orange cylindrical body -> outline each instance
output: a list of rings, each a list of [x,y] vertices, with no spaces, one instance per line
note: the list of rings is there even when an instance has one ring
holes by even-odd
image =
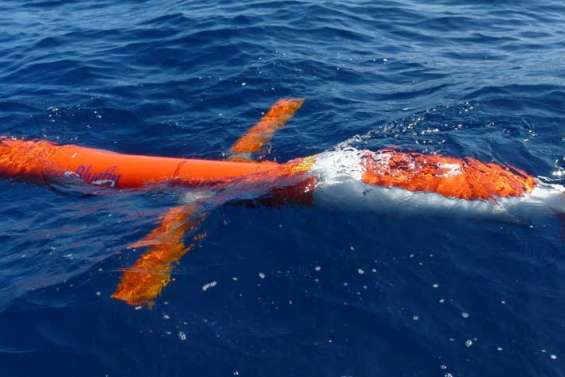
[[[89,184],[121,188],[138,188],[152,184],[173,183],[191,186],[221,184],[240,178],[256,181],[272,181],[282,177],[293,177],[305,174],[310,170],[316,158],[312,157],[294,160],[284,164],[273,162],[260,162],[218,161],[150,156],[124,154],[73,145],[59,145],[46,141],[26,141],[6,138],[0,140],[0,175],[36,179],[55,177],[67,177],[79,179]],[[492,163],[484,163],[471,158],[462,159],[389,150],[368,153],[361,162],[364,170],[362,181],[367,184],[385,187],[395,187],[417,192],[433,192],[447,197],[471,200],[484,200],[499,197],[518,197],[530,192],[536,187],[536,179],[520,170]],[[293,183],[299,192],[310,192],[315,185],[305,177]],[[292,202],[296,195],[291,195],[287,187],[274,190]],[[304,188],[298,183],[305,183]]]
[[[119,188],[139,188],[147,185],[168,182],[190,185],[202,185],[220,183],[236,178],[263,173],[285,174],[284,165],[273,162],[251,162],[217,161],[124,154],[73,145],[59,145],[46,141],[27,141],[12,139],[2,139],[0,143],[0,176],[19,177],[40,179],[44,177],[70,177],[79,178],[86,183]]]

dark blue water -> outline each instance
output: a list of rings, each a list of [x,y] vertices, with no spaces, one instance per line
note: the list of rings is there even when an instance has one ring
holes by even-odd
[[[518,223],[422,216],[408,218],[314,208],[250,208],[230,206],[215,211],[203,227],[208,236],[199,248],[185,257],[175,272],[175,279],[151,310],[136,310],[110,298],[122,270],[139,255],[125,247],[154,228],[159,214],[177,202],[180,193],[166,191],[82,196],[67,190],[4,180],[0,182],[0,377],[61,376],[541,376],[565,376],[565,257],[559,219],[549,217]],[[324,151],[344,142],[362,149],[395,145],[402,149],[472,157],[516,165],[537,176],[558,178],[565,170],[565,5],[559,0],[534,1],[406,0],[388,1],[114,1],[0,1],[0,134],[70,143],[143,154],[218,158],[276,99],[291,96],[307,98],[294,120],[273,139],[270,157],[280,161]],[[202,286],[213,280],[218,285],[203,292]]]

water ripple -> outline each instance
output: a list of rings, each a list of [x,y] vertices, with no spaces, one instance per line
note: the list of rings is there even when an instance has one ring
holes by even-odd
[[[0,221],[0,370],[1,376],[70,375],[293,375],[367,376],[372,375],[561,375],[565,358],[563,274],[565,267],[559,221],[555,217],[525,225],[423,218],[412,219],[352,213],[329,213],[316,208],[254,209],[229,206],[214,213],[206,227],[208,237],[202,248],[187,256],[153,311],[134,311],[109,299],[121,270],[138,256],[124,247],[150,231],[163,211],[178,202],[180,192],[130,193],[91,195],[53,181],[46,187],[4,179]],[[273,139],[268,157],[281,161],[336,148],[395,148],[478,158],[518,166],[533,174],[559,180],[565,168],[565,70],[563,66],[565,6],[561,2],[437,0],[335,1],[331,2],[263,0],[223,1],[216,0],[112,1],[27,0],[0,3],[0,122],[2,135],[39,138],[141,154],[221,158],[232,142],[255,122],[275,99],[288,96],[307,98],[294,120]],[[202,285],[217,280],[215,288],[203,292]]]

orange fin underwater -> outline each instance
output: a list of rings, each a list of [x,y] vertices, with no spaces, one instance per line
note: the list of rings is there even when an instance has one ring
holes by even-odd
[[[230,150],[231,153],[230,160],[252,160],[251,155],[260,151],[272,138],[275,132],[286,124],[294,115],[297,110],[302,106],[304,99],[289,98],[278,100],[263,117],[259,122],[250,129],[234,143]]]
[[[200,213],[199,205],[187,205],[172,208],[163,216],[159,225],[144,239],[130,246],[133,247],[143,247],[148,246],[149,250],[140,257],[133,266],[125,269],[119,284],[112,297],[125,302],[130,305],[144,305],[151,306],[154,300],[158,297],[162,290],[171,280],[171,274],[175,264],[189,251],[195,247],[196,243],[204,238],[205,234],[196,234],[191,243],[186,247],[183,241],[185,233],[196,230],[206,217],[206,213]]]

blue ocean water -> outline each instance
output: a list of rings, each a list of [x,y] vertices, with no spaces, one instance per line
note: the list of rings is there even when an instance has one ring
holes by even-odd
[[[565,376],[565,264],[562,225],[555,216],[517,223],[422,216],[413,217],[327,210],[314,207],[252,208],[229,205],[214,212],[204,226],[207,237],[198,249],[185,256],[153,310],[136,310],[110,298],[123,268],[130,266],[139,254],[125,247],[153,229],[160,214],[179,200],[179,191],[82,195],[56,187],[1,180],[0,211],[0,376],[354,376]],[[461,0],[309,1],[245,0],[163,1],[23,0],[0,2],[0,134],[78,144],[140,154],[221,158],[230,145],[280,97],[303,97],[307,100],[294,119],[274,137],[268,157],[281,161],[329,150],[340,144],[374,149],[388,146],[506,163],[558,181],[565,171],[565,5],[559,1],[477,1]],[[213,280],[218,285],[205,291],[201,288]]]

